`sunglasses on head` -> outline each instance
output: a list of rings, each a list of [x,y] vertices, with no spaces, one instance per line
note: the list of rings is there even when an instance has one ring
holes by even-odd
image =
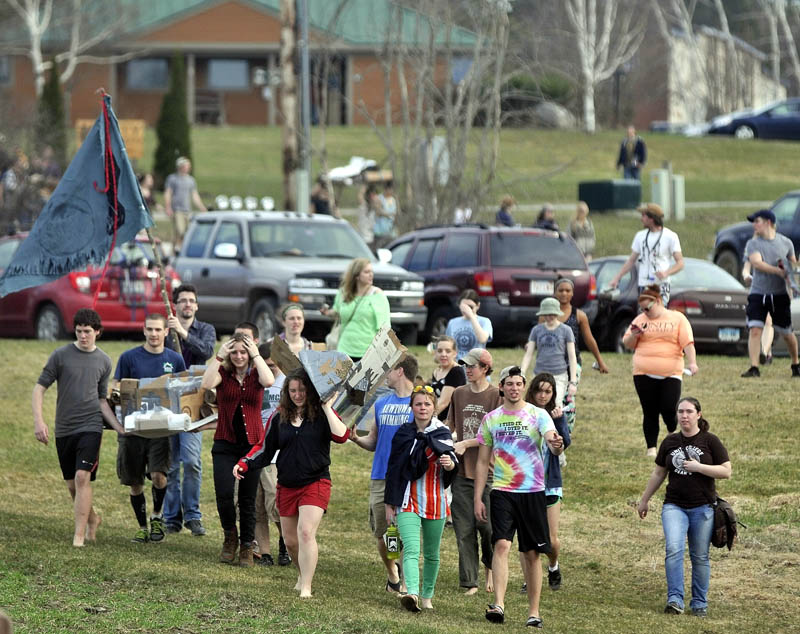
[[[434,389],[429,385],[425,385],[421,386],[418,385],[413,388],[413,393],[417,393],[423,391],[427,393],[432,394],[434,393]]]

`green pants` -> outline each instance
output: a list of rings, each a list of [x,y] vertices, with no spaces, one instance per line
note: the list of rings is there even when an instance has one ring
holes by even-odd
[[[432,598],[440,564],[440,544],[446,520],[445,518],[437,520],[425,519],[412,512],[403,512],[398,514],[397,521],[398,530],[403,543],[403,571],[408,593],[427,599]],[[422,532],[423,548],[423,578],[422,593],[419,592],[420,583],[419,575],[420,534]]]

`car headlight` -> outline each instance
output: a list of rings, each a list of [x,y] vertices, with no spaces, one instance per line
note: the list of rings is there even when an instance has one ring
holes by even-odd
[[[289,287],[294,289],[313,288],[325,288],[325,280],[318,278],[293,278],[289,283]]]
[[[724,127],[729,125],[733,121],[733,117],[730,115],[722,115],[712,120],[711,127]]]
[[[424,292],[424,281],[404,281],[401,285],[401,291],[418,292]]]

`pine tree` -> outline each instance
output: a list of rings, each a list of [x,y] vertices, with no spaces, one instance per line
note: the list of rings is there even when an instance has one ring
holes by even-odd
[[[169,174],[175,171],[175,161],[180,155],[191,159],[190,124],[187,117],[185,71],[183,56],[177,53],[173,56],[170,72],[170,88],[164,97],[156,130],[158,142],[154,160],[154,177],[156,181],[157,187],[161,187]]]
[[[67,160],[67,133],[64,112],[63,100],[56,62],[52,60],[53,65],[48,75],[39,101],[35,129],[35,148],[40,155],[48,144],[53,150],[55,158],[63,170],[66,166]]]

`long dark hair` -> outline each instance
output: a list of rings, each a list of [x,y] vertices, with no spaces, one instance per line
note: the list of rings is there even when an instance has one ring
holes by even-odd
[[[688,402],[693,405],[700,416],[698,422],[698,426],[701,431],[705,432],[709,431],[709,424],[707,420],[703,418],[701,406],[699,402],[696,398],[689,396],[680,398],[678,405],[682,402]]]
[[[525,401],[535,405],[535,400],[534,398],[541,384],[546,383],[550,385],[552,389],[551,399],[543,407],[550,415],[556,406],[556,382],[554,377],[551,373],[543,372],[535,376],[529,386],[525,396]]]
[[[281,392],[279,404],[280,418],[280,423],[290,423],[299,415],[302,419],[306,419],[313,422],[321,415],[321,400],[308,375],[304,369],[300,368],[287,373]],[[297,406],[293,403],[289,394],[289,389],[291,381],[300,381],[304,386],[306,390],[306,400],[302,411],[298,411]]]

